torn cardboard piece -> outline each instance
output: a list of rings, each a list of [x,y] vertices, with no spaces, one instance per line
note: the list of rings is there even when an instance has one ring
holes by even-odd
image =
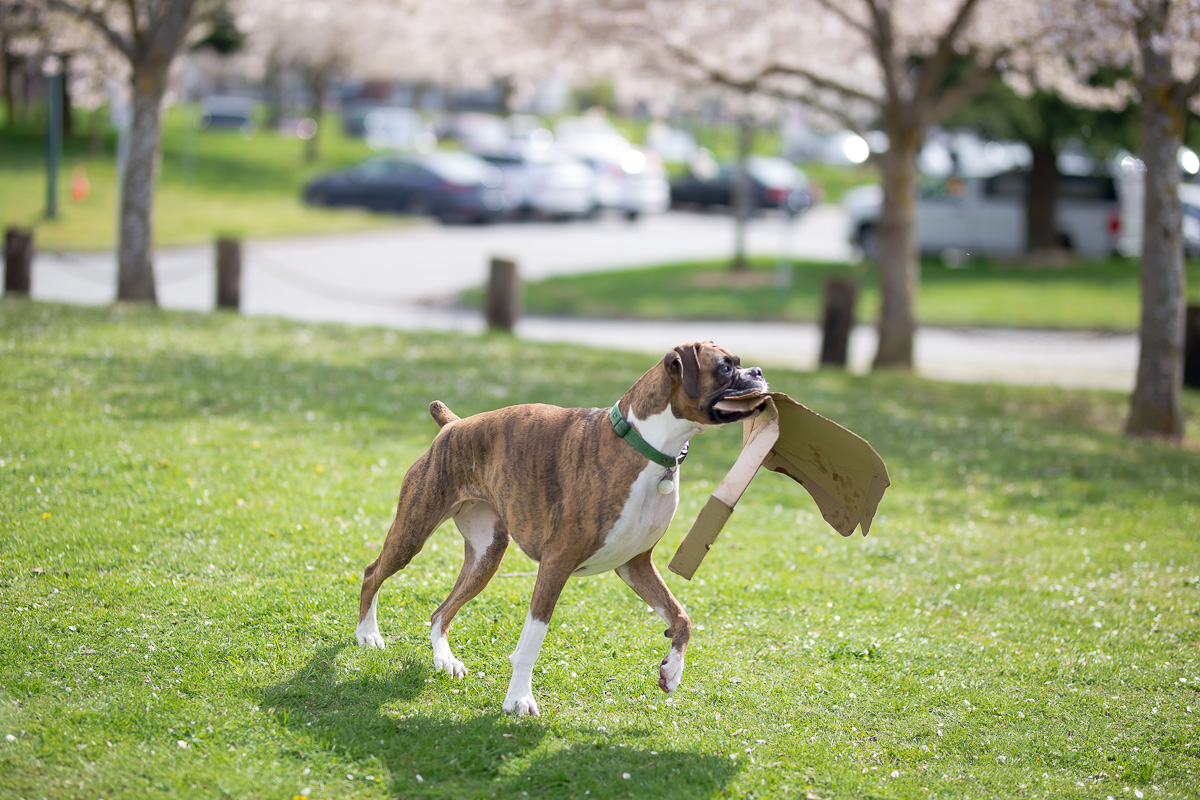
[[[764,410],[744,423],[743,448],[736,462],[708,501],[669,564],[670,571],[690,580],[732,513],[733,509],[761,466],[788,476],[805,488],[816,502],[825,520],[843,536],[850,536],[859,525],[866,536],[883,493],[890,483],[885,463],[865,440],[834,422],[816,413],[781,392],[770,392]]]

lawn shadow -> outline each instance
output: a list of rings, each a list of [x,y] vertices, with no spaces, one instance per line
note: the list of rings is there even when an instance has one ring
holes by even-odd
[[[429,712],[429,705],[417,703],[435,676],[427,663],[410,658],[373,673],[338,665],[338,654],[349,645],[325,646],[287,680],[261,689],[257,701],[279,722],[308,738],[334,758],[356,762],[360,771],[379,763],[377,773],[391,773],[390,793],[399,797],[518,797],[522,796],[656,798],[666,795],[707,797],[720,792],[739,769],[731,760],[714,755],[627,744],[629,737],[649,738],[649,731],[632,729],[605,733],[563,725],[544,719],[516,719],[505,716],[498,707],[493,711],[472,710],[465,699],[456,719]]]

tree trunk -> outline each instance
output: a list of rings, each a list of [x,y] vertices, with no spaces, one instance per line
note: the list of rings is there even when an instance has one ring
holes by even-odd
[[[133,77],[133,111],[124,173],[121,177],[121,211],[118,253],[119,266],[117,300],[156,302],[156,290],[153,270],[152,211],[157,172],[161,130],[161,109],[169,63],[135,66]]]
[[[0,56],[3,62],[0,66],[3,70],[2,92],[4,104],[6,111],[6,121],[8,125],[15,125],[17,114],[15,84],[16,72],[21,60],[12,53],[8,52],[6,40],[2,32],[0,32]]]
[[[70,86],[70,67],[72,59],[72,54],[62,54],[60,58],[62,79],[59,84],[60,88],[60,98],[62,113],[62,136],[64,142],[75,137],[75,129],[73,115],[73,104]]]
[[[1050,142],[1031,144],[1032,161],[1025,201],[1026,231],[1025,250],[1027,254],[1051,253],[1062,246],[1058,236],[1056,215],[1056,203],[1058,198],[1060,173],[1058,168],[1056,151]]]
[[[1184,428],[1182,404],[1182,352],[1185,327],[1185,282],[1182,241],[1182,208],[1178,192],[1179,178],[1177,155],[1184,133],[1185,105],[1173,93],[1174,79],[1170,53],[1158,53],[1150,42],[1166,27],[1166,3],[1150,9],[1137,28],[1144,66],[1140,86],[1143,119],[1142,136],[1145,177],[1141,285],[1142,303],[1139,335],[1140,351],[1136,379],[1126,431],[1129,435],[1182,439]]]
[[[881,297],[881,308],[878,323],[878,347],[874,367],[911,371],[916,327],[914,305],[919,273],[915,237],[917,178],[917,158],[922,142],[922,136],[911,127],[894,124],[888,126],[889,148],[881,159],[883,203],[879,225],[877,262]]]
[[[312,164],[316,162],[319,156],[319,139],[321,135],[323,100],[327,83],[327,70],[322,67],[314,67],[305,71],[307,87],[310,94],[309,109],[308,113],[316,124],[315,133],[305,142],[304,159],[305,164]]]
[[[283,77],[284,67],[277,51],[272,48],[267,57],[265,75],[263,86],[263,96],[266,109],[266,126],[272,130],[277,130],[283,118]]]
[[[731,198],[734,206],[734,255],[731,267],[735,271],[743,271],[749,268],[746,253],[746,236],[751,207],[751,189],[747,163],[752,149],[754,136],[754,123],[749,113],[743,113],[739,119],[737,145],[737,170]]]

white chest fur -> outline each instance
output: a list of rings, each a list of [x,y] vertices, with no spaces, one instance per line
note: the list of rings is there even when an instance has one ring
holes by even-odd
[[[664,495],[658,487],[668,471],[655,463],[647,463],[634,482],[620,516],[607,535],[601,548],[575,571],[574,575],[591,575],[614,569],[655,545],[666,531],[678,507],[679,470],[672,475],[673,489]],[[678,419],[668,409],[640,422],[631,411],[626,415],[628,420],[648,442],[664,453],[678,453],[692,435],[705,429],[697,423]]]

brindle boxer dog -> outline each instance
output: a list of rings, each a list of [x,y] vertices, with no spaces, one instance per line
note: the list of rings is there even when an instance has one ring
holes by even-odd
[[[378,558],[365,568],[356,634],[360,646],[384,648],[376,620],[378,589],[387,578],[410,563],[440,522],[452,517],[465,541],[465,562],[448,598],[432,613],[431,632],[435,668],[459,679],[468,672],[450,649],[446,632],[462,605],[476,596],[494,575],[511,538],[539,565],[528,616],[510,660],[514,668],[503,706],[506,713],[540,715],[532,688],[532,669],[540,651],[554,607],[569,577],[613,570],[667,622],[671,648],[660,664],[658,684],[668,695],[680,684],[691,622],[651,561],[652,550],[667,528],[678,506],[678,464],[691,437],[711,426],[740,421],[761,411],[767,386],[759,368],[741,368],[738,357],[708,342],[677,346],[635,383],[613,409],[567,409],[540,404],[514,406],[461,419],[440,402],[431,403],[430,412],[441,428],[428,451],[411,466],[402,483],[396,515]]]

